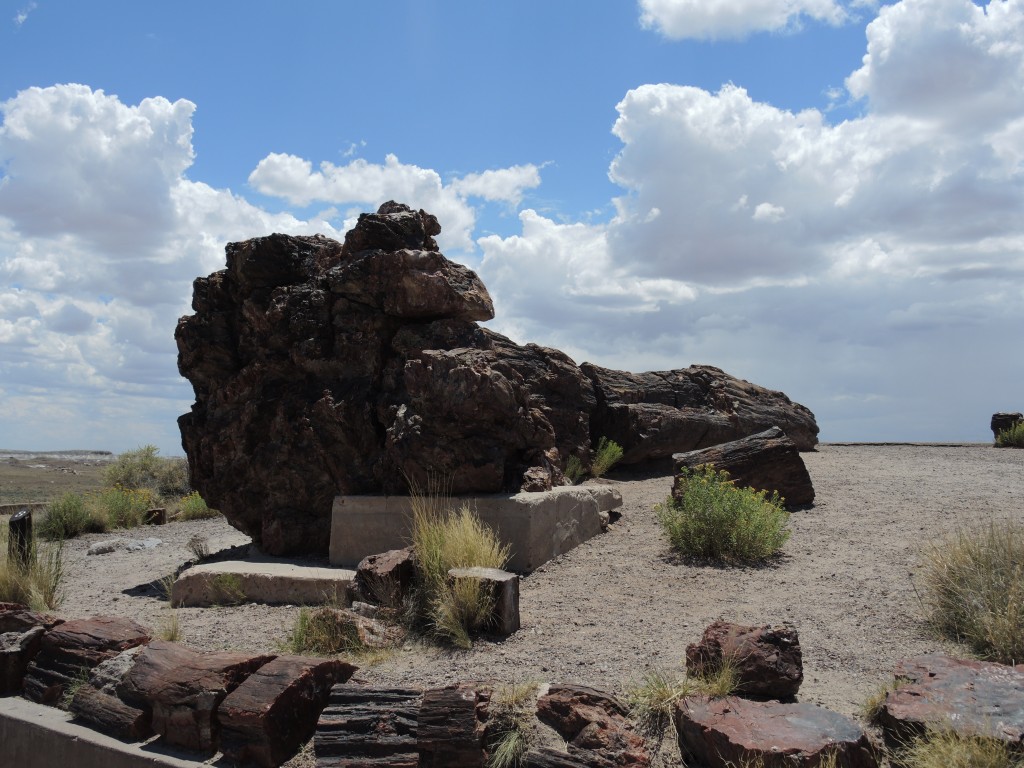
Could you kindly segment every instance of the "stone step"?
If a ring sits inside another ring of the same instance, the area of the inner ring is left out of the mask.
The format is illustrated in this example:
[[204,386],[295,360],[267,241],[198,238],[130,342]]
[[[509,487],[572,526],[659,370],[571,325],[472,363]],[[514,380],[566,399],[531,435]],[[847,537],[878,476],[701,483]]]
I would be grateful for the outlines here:
[[181,573],[172,586],[171,599],[174,606],[203,607],[251,602],[293,605],[316,605],[328,603],[344,606],[349,604],[348,589],[355,577],[355,571],[341,568],[308,566],[282,561],[233,560],[198,564]]

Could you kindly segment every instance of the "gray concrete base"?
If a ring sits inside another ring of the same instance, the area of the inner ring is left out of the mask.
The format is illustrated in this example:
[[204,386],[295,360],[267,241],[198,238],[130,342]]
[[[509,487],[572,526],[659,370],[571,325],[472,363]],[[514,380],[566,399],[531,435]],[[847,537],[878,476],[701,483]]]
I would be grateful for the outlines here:
[[127,744],[74,723],[66,712],[34,703],[18,697],[0,698],[0,765],[21,768],[160,768],[195,768],[205,763],[189,759],[184,753],[173,750],[164,750],[156,745]]
[[348,588],[355,576],[354,570],[305,566],[279,561],[257,561],[241,560],[198,564],[181,573],[172,586],[171,597],[173,606],[200,607],[247,602],[300,605],[317,605],[327,603],[348,604]]
[[[561,486],[550,491],[457,498],[449,500],[454,508],[467,505],[487,524],[496,530],[501,541],[511,546],[511,559],[506,568],[520,572],[531,572],[547,561],[569,550],[602,531],[602,515],[622,504],[621,494],[609,485]],[[406,546],[410,543],[411,510],[409,497],[363,496],[338,496],[334,500],[330,546],[330,563],[337,566],[355,567],[363,557]]]

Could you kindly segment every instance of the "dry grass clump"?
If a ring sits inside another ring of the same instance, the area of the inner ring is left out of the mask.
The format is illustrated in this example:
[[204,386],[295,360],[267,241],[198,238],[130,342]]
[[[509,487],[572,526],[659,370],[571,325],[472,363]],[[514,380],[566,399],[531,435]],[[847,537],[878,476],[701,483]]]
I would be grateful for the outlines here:
[[52,541],[61,541],[68,538],[74,538],[84,533],[105,531],[107,527],[106,520],[94,509],[86,504],[84,497],[79,494],[70,492],[64,494],[49,504],[45,515],[34,525],[39,537]]
[[289,652],[301,655],[308,654],[331,656],[342,654],[355,658],[364,664],[372,666],[388,658],[393,652],[393,648],[369,646],[363,642],[357,625],[335,606],[324,606],[315,608],[301,607],[291,633],[283,647]]
[[896,755],[898,764],[906,768],[1024,768],[1024,759],[1019,753],[1015,754],[1005,742],[995,738],[979,736],[962,736],[950,731],[929,731],[924,735],[915,739]]
[[487,731],[488,749],[488,768],[515,768],[521,765],[524,757],[534,743],[535,737],[534,723],[538,685],[534,682],[528,681],[501,686],[493,692],[490,702],[490,714]]
[[922,599],[933,627],[942,635],[967,644],[982,657],[1008,664],[1020,663],[1024,658],[1024,523],[1013,521],[992,521],[985,525],[959,530],[931,544],[924,552],[923,587]]
[[996,438],[995,443],[996,447],[1007,447],[1024,448],[1024,421],[1020,421],[1010,427],[1000,431]]
[[0,593],[0,602],[20,603],[38,611],[57,609],[64,600],[65,592],[64,582],[66,574],[63,556],[63,541],[43,545],[34,538],[30,545],[27,559],[23,562],[10,558],[8,551],[8,526],[0,524]]
[[676,674],[657,667],[648,671],[641,681],[626,690],[626,701],[630,711],[630,716],[643,732],[655,736],[660,736],[673,720],[672,711],[677,702],[690,696],[702,695],[712,698],[723,698],[737,692],[738,684],[738,674],[735,662],[726,658],[721,665],[707,671],[706,675],[690,677]]
[[417,583],[414,598],[414,611],[419,620],[425,623],[433,635],[462,648],[471,647],[470,634],[484,627],[493,609],[493,598],[476,579],[462,579],[452,582],[447,575],[451,569],[472,567],[503,568],[509,560],[510,548],[502,545],[494,531],[487,526],[466,505],[456,511],[451,510],[444,495],[436,493],[426,495],[414,492],[411,497],[412,511],[412,541],[416,556]]
[[590,465],[589,472],[583,461],[577,455],[572,455],[567,459],[564,474],[571,484],[576,484],[582,481],[588,475],[595,478],[601,477],[611,469],[623,456],[623,448],[615,442],[605,437],[600,437],[594,451],[594,457]]
[[786,527],[789,517],[778,494],[736,487],[726,471],[716,471],[712,465],[702,465],[692,470],[683,468],[680,482],[683,489],[680,499],[670,498],[655,510],[659,521],[669,537],[672,546],[683,555],[740,563],[763,561],[775,555],[790,537]]
[[910,682],[904,678],[895,678],[879,685],[875,691],[868,696],[859,708],[859,712],[862,718],[867,722],[872,724],[876,723],[889,693],[895,691]]

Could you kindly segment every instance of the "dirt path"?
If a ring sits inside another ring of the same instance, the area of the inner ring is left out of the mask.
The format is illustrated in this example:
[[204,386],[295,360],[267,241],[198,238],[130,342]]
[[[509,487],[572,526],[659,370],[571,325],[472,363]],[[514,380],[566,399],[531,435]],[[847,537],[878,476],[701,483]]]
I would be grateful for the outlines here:
[[[651,507],[666,498],[672,481],[666,477],[618,482],[624,501],[621,518],[606,532],[523,579],[521,590],[522,631],[503,642],[480,641],[470,652],[445,652],[412,644],[384,663],[359,673],[368,680],[438,685],[460,680],[567,680],[615,690],[638,678],[651,666],[679,668],[687,644],[697,641],[705,625],[718,618],[752,624],[791,621],[800,632],[806,679],[799,697],[851,715],[901,658],[942,648],[921,626],[919,605],[911,580],[922,544],[959,524],[1024,514],[1024,452],[983,446],[825,446],[804,456],[818,495],[814,508],[791,516],[792,536],[780,561],[769,567],[746,569],[687,566],[673,558],[657,526]],[[151,550],[86,557],[87,545],[112,535],[85,537],[69,544],[69,595],[62,612],[69,617],[111,612],[134,616],[154,627],[166,616],[166,604],[148,584],[168,574],[190,557],[186,544],[193,535],[205,537],[213,550],[247,541],[221,521],[176,524],[122,534],[133,538],[158,537],[163,543]],[[273,649],[284,640],[297,612],[297,607],[242,606],[178,611],[185,642],[201,648]]]

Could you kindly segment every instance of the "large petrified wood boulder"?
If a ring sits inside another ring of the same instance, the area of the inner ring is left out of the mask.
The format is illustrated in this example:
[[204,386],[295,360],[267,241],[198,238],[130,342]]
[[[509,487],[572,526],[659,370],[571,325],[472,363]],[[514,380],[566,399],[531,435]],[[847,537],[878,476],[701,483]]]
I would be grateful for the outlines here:
[[770,492],[777,491],[789,508],[812,504],[815,495],[812,481],[793,441],[776,425],[767,430],[736,440],[690,452],[673,454],[672,458],[676,475],[672,495],[678,498],[680,491],[679,471],[683,468],[691,469],[708,463],[719,470],[727,471],[736,485]]
[[153,731],[163,737],[166,743],[209,754],[217,749],[220,727],[216,714],[217,706],[252,673],[273,659],[275,655],[253,655],[235,652],[200,652],[173,642],[154,640],[140,653],[131,669],[116,690],[120,699],[134,706],[151,709]]
[[803,680],[802,654],[796,629],[790,626],[745,626],[717,620],[705,629],[701,641],[686,648],[686,664],[688,675],[700,677],[720,669],[725,661],[735,666],[737,695],[743,696],[785,699],[795,697]]
[[762,765],[766,768],[788,768],[792,766],[816,766],[833,754],[837,768],[878,768],[877,759],[863,730],[850,718],[812,704],[802,703],[759,702],[733,697],[714,699],[691,697],[675,704],[675,719],[681,752],[707,768],[727,768],[747,764]]
[[733,378],[709,366],[639,376],[575,363],[561,351],[528,344],[523,346],[476,324],[494,316],[488,291],[472,271],[443,257],[433,239],[441,227],[432,215],[387,202],[374,214],[364,214],[342,244],[325,238],[275,235],[227,245],[227,268],[194,282],[193,314],[178,322],[179,371],[193,384],[197,402],[179,421],[193,487],[269,554],[328,551],[332,500],[336,495],[408,493],[408,480],[423,486],[431,475],[449,477],[452,495],[544,490],[564,483],[563,469],[571,456],[589,464],[592,440],[606,435],[626,448],[625,464],[666,458],[675,453],[738,438],[778,424],[802,450],[814,447],[817,431],[812,413],[782,395]]
[[1014,667],[996,663],[955,659],[938,653],[919,656],[899,662],[893,674],[902,685],[887,693],[877,720],[890,744],[902,744],[928,729],[950,730],[964,736],[983,735],[1003,740],[1017,747],[1024,747],[1024,664]]
[[256,765],[265,768],[275,768],[290,759],[313,734],[333,685],[346,682],[357,668],[343,661],[291,656],[281,656],[269,662],[254,672],[222,701],[216,713],[221,727],[221,748],[225,755],[237,765]]
[[41,638],[40,649],[28,667],[24,680],[24,694],[26,698],[43,704],[55,704],[59,701],[68,687],[75,685],[96,666],[128,649],[148,643],[151,637],[149,630],[128,618],[113,616],[96,616],[91,618],[71,620],[54,627]]
[[618,700],[606,693],[584,686],[564,684],[552,686],[537,702],[537,716],[541,721],[555,729],[566,742],[571,755],[585,759],[587,765],[598,765],[602,760],[619,767],[634,766],[638,768],[650,765],[651,759],[644,740],[628,720],[628,710]]

